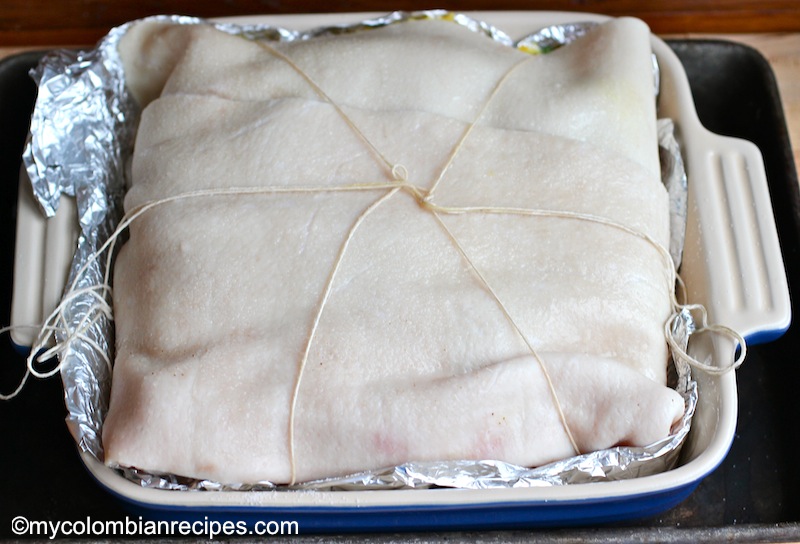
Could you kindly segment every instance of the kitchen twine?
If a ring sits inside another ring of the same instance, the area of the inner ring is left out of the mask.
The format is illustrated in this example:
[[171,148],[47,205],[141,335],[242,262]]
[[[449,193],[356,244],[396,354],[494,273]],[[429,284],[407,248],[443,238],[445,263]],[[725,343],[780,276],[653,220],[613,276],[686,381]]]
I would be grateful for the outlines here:
[[[288,427],[288,442],[290,462],[290,485],[296,483],[295,416],[304,372],[321,318],[330,296],[337,275],[350,243],[364,220],[384,203],[401,191],[410,194],[424,210],[430,212],[479,281],[492,297],[507,320],[521,338],[543,372],[554,406],[571,445],[577,455],[581,453],[568,423],[547,367],[508,309],[455,236],[446,225],[441,216],[474,213],[568,219],[592,223],[625,232],[648,243],[660,254],[665,265],[673,313],[664,325],[664,333],[673,357],[711,375],[721,375],[738,368],[746,357],[746,342],[740,334],[725,326],[708,324],[705,307],[698,304],[683,304],[678,301],[675,286],[683,285],[668,250],[647,234],[607,218],[590,214],[557,210],[485,206],[442,206],[432,201],[436,189],[472,131],[502,86],[517,68],[533,57],[527,57],[512,65],[496,83],[474,120],[468,124],[430,188],[426,189],[409,181],[409,172],[405,166],[388,160],[341,108],[307,73],[285,54],[264,42],[252,42],[284,62],[303,78],[319,97],[333,107],[346,124],[363,142],[387,170],[391,181],[359,183],[340,186],[292,186],[237,187],[191,191],[145,203],[127,212],[113,233],[87,260],[79,270],[61,302],[46,319],[34,344],[26,361],[26,372],[17,388],[11,394],[0,394],[0,399],[8,400],[20,393],[30,375],[40,378],[47,378],[59,372],[63,361],[49,371],[39,371],[35,366],[55,356],[63,355],[73,341],[83,341],[99,352],[110,370],[112,364],[107,353],[85,333],[102,317],[113,320],[112,308],[108,302],[112,294],[110,279],[111,262],[117,239],[139,216],[156,207],[181,200],[219,196],[340,192],[387,190],[357,217],[343,240],[324,287],[297,370],[290,405]],[[739,352],[732,364],[722,367],[702,362],[690,356],[673,335],[673,328],[684,311],[700,313],[700,325],[692,333],[713,332],[730,338],[738,344]],[[96,302],[74,329],[70,328],[64,312],[70,301],[89,294]],[[77,283],[89,266],[107,250],[103,284],[77,289]],[[16,329],[30,326],[0,328],[0,334]],[[55,341],[56,332],[65,334],[64,340]],[[52,339],[56,344],[47,348]]]

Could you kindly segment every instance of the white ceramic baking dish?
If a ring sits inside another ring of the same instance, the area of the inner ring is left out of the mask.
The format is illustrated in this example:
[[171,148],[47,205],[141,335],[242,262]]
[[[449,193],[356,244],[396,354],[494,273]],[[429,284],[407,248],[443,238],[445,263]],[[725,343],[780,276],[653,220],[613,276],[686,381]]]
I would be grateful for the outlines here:
[[[622,481],[556,487],[474,490],[457,489],[326,492],[186,492],[142,488],[124,479],[88,454],[81,454],[88,469],[101,485],[125,502],[134,511],[156,519],[203,520],[205,516],[236,521],[281,520],[297,521],[302,531],[499,528],[519,526],[587,524],[655,514],[680,502],[723,460],[734,437],[737,415],[736,373],[730,372],[719,377],[696,373],[700,392],[696,415],[678,467],[666,473]],[[711,134],[700,124],[695,111],[688,81],[680,62],[665,43],[654,36],[652,45],[661,67],[660,116],[673,118],[689,177],[689,213],[682,275],[691,301],[705,305],[712,322],[732,327],[752,342],[766,341],[788,329],[791,315],[788,288],[760,151],[750,142]],[[21,190],[17,248],[29,248],[16,256],[12,322],[19,324],[40,322],[54,304],[69,261],[69,240],[74,234],[74,207],[62,206],[57,217],[45,223],[25,191]],[[498,27],[516,39],[551,24],[605,20],[601,15],[554,12],[477,12],[469,15]],[[299,29],[364,20],[377,14],[330,14],[236,18],[226,22],[271,24]],[[700,360],[706,353],[721,361],[731,360],[736,347],[729,338],[694,338],[690,350]],[[22,331],[15,333],[14,342],[28,346],[33,339]]]

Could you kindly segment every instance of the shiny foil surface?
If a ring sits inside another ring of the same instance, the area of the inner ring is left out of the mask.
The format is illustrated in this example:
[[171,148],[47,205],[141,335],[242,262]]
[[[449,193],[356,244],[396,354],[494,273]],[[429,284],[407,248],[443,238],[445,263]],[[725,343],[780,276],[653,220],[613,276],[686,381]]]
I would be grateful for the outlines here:
[[[70,429],[80,448],[103,461],[101,433],[111,387],[111,368],[114,355],[114,331],[110,291],[103,286],[111,261],[104,246],[122,218],[122,200],[129,182],[128,167],[140,111],[125,89],[125,78],[116,45],[135,21],[112,30],[91,52],[55,51],[45,56],[33,72],[39,91],[23,159],[36,197],[45,215],[53,216],[63,193],[77,198],[81,230],[56,333]],[[120,475],[145,487],[178,490],[352,490],[445,487],[474,488],[551,486],[629,478],[662,472],[673,467],[691,425],[698,394],[687,364],[677,359],[669,382],[684,398],[686,412],[669,437],[645,448],[621,447],[585,454],[533,469],[491,460],[412,463],[346,477],[316,481],[292,486],[276,486],[268,482],[253,484],[211,482],[184,478],[177,475],[146,473],[132,468],[117,468]],[[354,24],[299,31],[271,26],[218,24],[221,30],[255,40],[291,41],[358,31],[415,19],[447,19],[501,43],[534,54],[542,54],[580,38],[593,23],[549,27],[516,42],[500,30],[462,14],[435,10],[409,13],[399,12]],[[670,195],[673,240],[669,249],[677,267],[680,263],[686,216],[686,177],[671,121],[659,120],[663,180]],[[694,327],[690,312],[683,312],[673,323],[672,335],[685,350]],[[196,18],[161,16],[149,19],[176,24],[213,24]],[[654,72],[657,90],[657,62]]]

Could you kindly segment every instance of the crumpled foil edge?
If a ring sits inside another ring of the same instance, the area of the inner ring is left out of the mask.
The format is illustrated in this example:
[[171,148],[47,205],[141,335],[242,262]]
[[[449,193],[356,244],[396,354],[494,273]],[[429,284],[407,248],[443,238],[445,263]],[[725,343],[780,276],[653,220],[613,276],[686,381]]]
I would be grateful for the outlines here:
[[[67,285],[87,293],[70,297],[62,312],[67,330],[81,329],[84,337],[68,337],[63,331],[56,338],[66,346],[61,358],[68,426],[81,450],[103,460],[101,432],[110,394],[111,368],[100,352],[114,353],[114,326],[105,316],[86,321],[95,308],[97,293],[91,290],[104,281],[106,260],[92,258],[115,229],[122,216],[122,200],[128,184],[128,167],[140,111],[127,91],[116,45],[135,21],[112,30],[93,50],[84,52],[55,51],[45,56],[32,74],[39,90],[23,158],[36,197],[47,217],[55,214],[61,193],[77,198],[81,231]],[[697,387],[686,364],[675,362],[676,390],[683,396],[687,410],[668,438],[643,448],[619,447],[578,456],[533,469],[492,460],[409,463],[381,470],[287,486],[263,482],[252,484],[224,484],[120,467],[115,469],[124,477],[144,487],[177,490],[272,490],[279,489],[350,490],[447,487],[473,488],[551,486],[639,477],[673,468],[689,430],[697,399]],[[396,12],[354,24],[322,27],[302,32],[273,26],[214,24],[221,30],[254,39],[290,41],[359,31],[415,19],[448,19],[499,42],[535,54],[548,52],[581,37],[595,22],[548,27],[516,42],[496,27],[444,9],[412,12]],[[674,222],[685,222],[685,177],[678,147],[671,135],[671,121],[659,121],[660,139],[671,161],[661,174],[669,190]],[[691,315],[686,311],[675,322],[674,334],[684,348],[694,327]],[[146,20],[175,24],[213,24],[201,19],[176,16],[155,16]],[[672,243],[671,252],[679,264],[683,230],[680,239]]]

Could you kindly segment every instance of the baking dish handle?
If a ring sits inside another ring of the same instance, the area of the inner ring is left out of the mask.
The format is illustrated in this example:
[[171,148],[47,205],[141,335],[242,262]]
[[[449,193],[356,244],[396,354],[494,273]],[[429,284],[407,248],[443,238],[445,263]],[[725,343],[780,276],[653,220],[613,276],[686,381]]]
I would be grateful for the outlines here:
[[14,263],[11,317],[11,340],[23,352],[32,346],[39,332],[39,327],[58,304],[63,292],[79,233],[77,206],[73,197],[62,195],[56,216],[46,220],[32,194],[29,178],[23,166],[20,171],[17,210],[17,225]]
[[711,321],[734,329],[747,339],[749,345],[776,339],[788,329],[791,319],[791,310],[788,285],[769,192],[763,158],[758,148],[751,141],[721,136],[700,128],[701,144],[684,150],[689,186],[688,204],[690,208],[681,274],[688,286],[688,301],[702,303],[708,310]]

